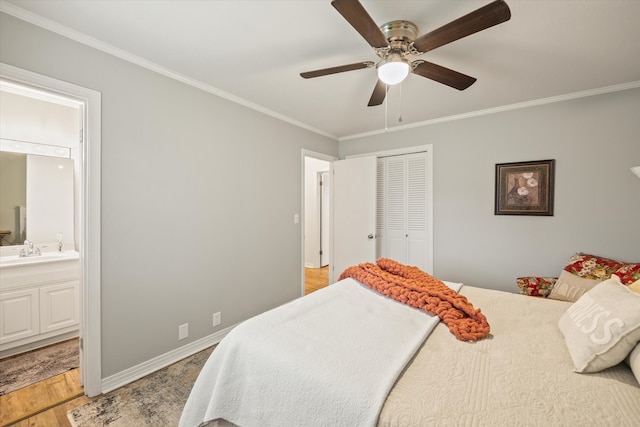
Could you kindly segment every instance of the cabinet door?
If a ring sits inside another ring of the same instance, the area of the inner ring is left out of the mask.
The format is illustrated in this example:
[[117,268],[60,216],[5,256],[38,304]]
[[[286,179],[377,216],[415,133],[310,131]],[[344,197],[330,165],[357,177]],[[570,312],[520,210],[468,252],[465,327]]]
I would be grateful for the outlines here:
[[79,285],[77,281],[72,281],[53,285],[45,286],[40,288],[40,333],[43,334],[63,328],[75,325],[79,323]]
[[2,344],[36,335],[39,333],[39,318],[38,289],[31,289],[4,293],[0,294],[0,344]]

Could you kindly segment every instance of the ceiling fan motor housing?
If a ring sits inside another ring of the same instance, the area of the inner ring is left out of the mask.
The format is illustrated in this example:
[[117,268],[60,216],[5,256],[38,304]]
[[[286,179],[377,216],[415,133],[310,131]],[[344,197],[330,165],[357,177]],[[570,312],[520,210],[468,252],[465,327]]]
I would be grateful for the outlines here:
[[388,40],[390,48],[381,49],[376,53],[383,58],[390,52],[399,53],[406,55],[409,51],[409,45],[414,41],[418,34],[418,27],[412,22],[404,20],[395,20],[387,23],[381,26],[380,29]]

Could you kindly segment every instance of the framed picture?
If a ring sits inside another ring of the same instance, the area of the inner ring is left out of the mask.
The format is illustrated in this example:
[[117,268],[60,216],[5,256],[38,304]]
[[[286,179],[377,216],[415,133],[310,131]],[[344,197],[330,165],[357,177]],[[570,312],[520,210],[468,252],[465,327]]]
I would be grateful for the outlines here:
[[554,177],[555,159],[535,161],[496,164],[495,177],[495,215],[520,215],[553,216],[554,184]]

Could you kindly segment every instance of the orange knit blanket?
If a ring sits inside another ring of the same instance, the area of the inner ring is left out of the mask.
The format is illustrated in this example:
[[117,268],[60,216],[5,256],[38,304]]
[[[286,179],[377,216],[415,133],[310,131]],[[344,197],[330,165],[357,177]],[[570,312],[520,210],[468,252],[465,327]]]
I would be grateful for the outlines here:
[[485,337],[490,333],[490,327],[485,316],[479,309],[475,309],[466,297],[453,290],[442,282],[416,267],[408,266],[386,258],[380,258],[376,264],[365,263],[347,268],[341,275],[339,279],[351,277],[378,292],[393,299],[404,303],[412,307],[421,309],[431,314],[436,315],[448,326],[450,330],[459,340],[476,341]]

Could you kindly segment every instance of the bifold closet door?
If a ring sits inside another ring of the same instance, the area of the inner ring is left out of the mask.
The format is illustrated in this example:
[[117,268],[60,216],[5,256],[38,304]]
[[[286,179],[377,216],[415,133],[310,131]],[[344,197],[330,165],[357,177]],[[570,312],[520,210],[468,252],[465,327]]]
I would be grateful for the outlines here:
[[377,220],[379,241],[378,255],[396,260],[402,263],[416,266],[422,269],[426,269],[427,262],[427,219],[427,158],[426,153],[415,153],[403,155],[378,158]]

